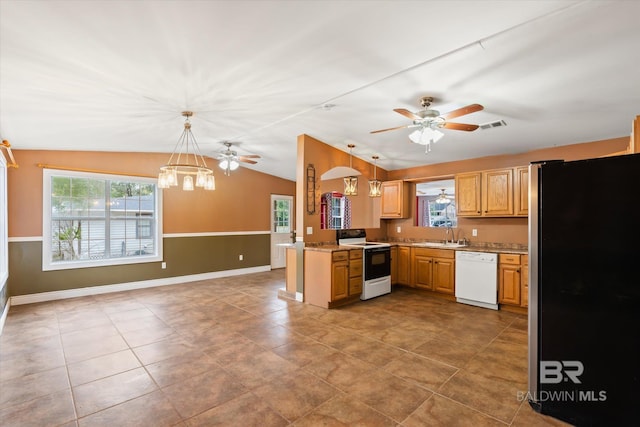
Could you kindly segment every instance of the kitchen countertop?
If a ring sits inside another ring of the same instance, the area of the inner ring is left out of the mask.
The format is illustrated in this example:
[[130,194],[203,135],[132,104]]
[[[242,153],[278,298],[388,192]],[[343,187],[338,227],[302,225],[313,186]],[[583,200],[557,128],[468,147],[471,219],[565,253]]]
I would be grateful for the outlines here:
[[[465,246],[452,248],[440,247],[427,247],[413,244],[422,242],[386,242],[393,246],[403,246],[420,248],[437,249],[460,251],[471,251],[497,253],[510,253],[524,255],[528,254],[527,248],[509,247],[504,247],[507,245],[490,244],[476,245],[472,244]],[[343,246],[335,244],[323,244],[325,245],[311,246],[305,246],[304,250],[308,251],[331,252],[342,250],[351,250],[356,248],[349,246]]]

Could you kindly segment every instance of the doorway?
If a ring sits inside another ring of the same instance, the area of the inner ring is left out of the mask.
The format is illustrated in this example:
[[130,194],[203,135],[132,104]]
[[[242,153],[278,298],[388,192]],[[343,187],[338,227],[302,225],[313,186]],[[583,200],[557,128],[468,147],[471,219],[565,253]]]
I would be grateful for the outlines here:
[[271,195],[271,269],[284,268],[286,264],[286,247],[284,244],[292,243],[292,237],[291,233],[293,229],[292,207],[293,203],[293,196],[279,195]]

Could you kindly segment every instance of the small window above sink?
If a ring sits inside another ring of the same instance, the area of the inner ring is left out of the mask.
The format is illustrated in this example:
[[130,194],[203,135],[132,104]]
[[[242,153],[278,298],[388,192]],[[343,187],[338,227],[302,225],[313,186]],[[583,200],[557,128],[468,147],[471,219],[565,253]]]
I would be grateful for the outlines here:
[[455,179],[445,179],[443,180],[437,180],[421,182],[416,183],[417,226],[422,227],[457,227],[457,220],[455,198]]

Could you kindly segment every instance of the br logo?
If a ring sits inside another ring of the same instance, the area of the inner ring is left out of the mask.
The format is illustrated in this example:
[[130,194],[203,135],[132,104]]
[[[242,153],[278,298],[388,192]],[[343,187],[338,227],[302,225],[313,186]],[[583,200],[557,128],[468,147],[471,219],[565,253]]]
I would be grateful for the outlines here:
[[574,384],[582,384],[578,377],[583,373],[584,369],[582,362],[578,361],[540,361],[540,382],[544,384],[557,384],[570,379]]

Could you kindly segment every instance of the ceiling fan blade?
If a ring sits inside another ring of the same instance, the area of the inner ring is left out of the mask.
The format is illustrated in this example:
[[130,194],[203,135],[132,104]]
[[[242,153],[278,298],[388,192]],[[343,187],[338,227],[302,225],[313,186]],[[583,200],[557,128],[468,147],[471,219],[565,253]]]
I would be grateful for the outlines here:
[[479,128],[479,125],[458,123],[445,122],[441,127],[448,129],[466,131],[473,131]]
[[454,118],[473,113],[479,111],[483,110],[483,106],[479,104],[473,104],[454,110],[441,116],[446,120]]
[[422,117],[421,117],[410,111],[405,109],[394,109],[394,111],[400,114],[413,120],[422,120]]
[[405,128],[406,128],[412,125],[403,125],[405,126],[401,126],[390,128],[373,131],[370,132],[371,134],[384,132],[394,130]]
[[261,156],[257,155],[243,155],[238,157],[247,158],[261,158]]
[[237,160],[240,162],[242,162],[250,164],[257,164],[257,162],[256,161],[244,158],[241,156],[240,158],[239,156]]

